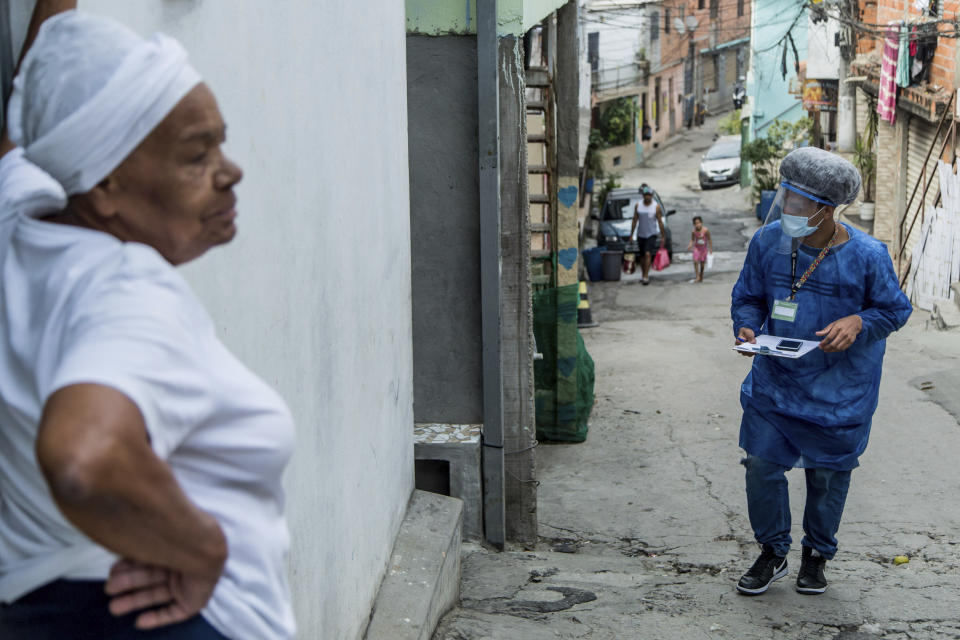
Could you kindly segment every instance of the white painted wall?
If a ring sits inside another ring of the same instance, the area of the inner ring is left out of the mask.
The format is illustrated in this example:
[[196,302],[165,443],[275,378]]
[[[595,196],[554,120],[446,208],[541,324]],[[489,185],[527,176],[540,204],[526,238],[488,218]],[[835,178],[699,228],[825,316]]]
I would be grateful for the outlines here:
[[600,91],[612,91],[619,87],[636,84],[643,79],[636,64],[638,52],[643,49],[648,60],[659,61],[659,39],[650,43],[647,11],[661,11],[658,6],[646,7],[630,1],[618,7],[616,2],[588,2],[581,15],[584,44],[589,33],[599,32],[599,65],[597,87]]
[[578,54],[579,74],[579,91],[578,95],[579,117],[579,135],[578,164],[582,166],[584,162],[587,148],[589,144],[589,136],[591,125],[592,89],[591,84],[592,72],[588,56],[588,41],[587,34],[592,26],[584,22],[583,18],[586,12],[586,5],[589,0],[578,0],[579,32],[578,38],[579,50]]
[[839,47],[835,43],[835,37],[839,33],[841,25],[836,19],[831,18],[815,23],[810,17],[808,21],[808,47],[806,77],[810,79],[831,79],[835,80],[839,78],[839,67],[841,59]]
[[82,0],[83,10],[114,16],[142,34],[162,31],[179,38],[216,94],[230,130],[227,150],[247,173],[238,190],[239,236],[229,247],[217,249],[187,268],[186,274],[217,323],[222,338],[238,357],[282,392],[298,423],[298,448],[287,481],[292,544],[290,571],[301,638],[353,639],[362,632],[413,486],[411,304],[406,105],[404,3],[388,0],[297,2],[290,0],[170,0],[147,2]]
[[599,32],[599,55],[601,68],[632,64],[636,62],[636,54],[643,47],[649,55],[646,18],[645,12],[649,9],[642,7],[612,11],[586,11],[583,16],[586,33]]

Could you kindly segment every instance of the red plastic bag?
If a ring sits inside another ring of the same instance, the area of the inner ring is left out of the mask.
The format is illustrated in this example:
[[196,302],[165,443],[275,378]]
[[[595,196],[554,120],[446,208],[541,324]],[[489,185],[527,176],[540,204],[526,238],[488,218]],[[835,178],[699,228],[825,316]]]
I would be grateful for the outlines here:
[[670,260],[669,255],[665,246],[661,246],[658,250],[652,262],[653,268],[657,271],[661,271],[670,265]]

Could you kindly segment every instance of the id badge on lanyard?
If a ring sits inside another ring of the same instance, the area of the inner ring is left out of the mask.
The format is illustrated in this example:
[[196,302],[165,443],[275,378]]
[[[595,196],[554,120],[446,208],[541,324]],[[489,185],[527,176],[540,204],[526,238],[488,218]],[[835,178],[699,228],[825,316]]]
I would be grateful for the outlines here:
[[791,295],[785,300],[779,299],[775,300],[771,314],[771,318],[778,320],[793,323],[796,319],[799,304],[793,301],[799,288],[796,278],[796,274],[798,255],[796,247],[791,254]]
[[798,309],[798,304],[787,300],[775,300],[771,316],[774,319],[789,322],[793,322],[795,321]]
[[791,255],[791,294],[787,300],[775,300],[771,314],[772,318],[788,322],[795,322],[798,311],[798,305],[795,301],[796,295],[800,288],[828,254],[838,239],[839,231],[839,226],[837,226],[831,239],[808,268],[798,282],[796,276],[798,257],[798,248],[793,248]]

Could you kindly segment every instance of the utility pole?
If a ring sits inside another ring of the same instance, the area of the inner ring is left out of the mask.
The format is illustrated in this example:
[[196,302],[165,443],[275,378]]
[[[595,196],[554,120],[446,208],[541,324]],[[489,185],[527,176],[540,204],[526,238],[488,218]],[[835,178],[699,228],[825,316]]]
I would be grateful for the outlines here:
[[[839,40],[838,96],[837,117],[837,139],[839,150],[845,152],[854,151],[856,136],[855,85],[846,82],[849,72],[849,65],[855,54],[855,38],[852,30],[843,20],[837,20],[840,27],[838,36]],[[835,9],[838,13],[838,17],[854,18],[856,7],[855,0],[839,0]]]

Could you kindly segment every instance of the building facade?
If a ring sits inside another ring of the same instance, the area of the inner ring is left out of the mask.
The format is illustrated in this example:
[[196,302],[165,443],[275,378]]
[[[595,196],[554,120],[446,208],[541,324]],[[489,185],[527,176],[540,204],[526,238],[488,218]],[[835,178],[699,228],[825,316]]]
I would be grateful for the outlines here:
[[[731,109],[733,89],[740,77],[745,77],[749,60],[751,0],[653,0],[642,2],[596,0],[586,3],[583,24],[584,36],[591,48],[588,57],[593,73],[593,103],[596,110],[594,121],[610,100],[627,96],[635,101],[637,117],[633,154],[628,146],[605,151],[611,170],[641,163],[684,128],[698,125],[697,113],[704,109],[713,114]],[[622,160],[615,165],[612,161],[616,156]]]
[[[857,84],[858,117],[857,130],[862,135],[869,115],[876,112],[883,82],[882,62],[888,42],[892,48],[885,53],[898,59],[901,26],[906,24],[910,66],[906,86],[897,83],[892,91],[883,93],[892,97],[887,113],[878,117],[875,150],[876,175],[874,235],[887,244],[896,265],[902,274],[908,268],[913,248],[919,237],[922,217],[926,208],[933,205],[940,198],[935,164],[941,159],[950,163],[955,156],[952,128],[956,111],[956,88],[960,85],[957,60],[960,53],[956,38],[938,37],[942,22],[951,18],[939,4],[907,3],[900,0],[879,0],[876,5],[876,22],[870,30],[858,30],[860,54],[851,65],[851,73]],[[860,12],[865,13],[868,9],[861,1]]]

